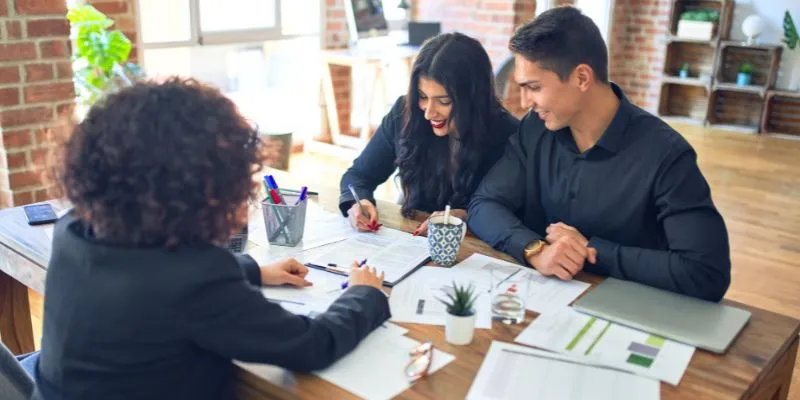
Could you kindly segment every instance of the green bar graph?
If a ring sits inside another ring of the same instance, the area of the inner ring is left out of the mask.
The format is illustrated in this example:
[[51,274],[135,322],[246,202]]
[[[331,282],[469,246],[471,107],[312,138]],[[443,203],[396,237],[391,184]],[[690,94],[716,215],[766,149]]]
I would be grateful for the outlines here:
[[665,343],[665,339],[661,337],[650,335],[646,340],[646,344],[650,345],[657,348],[662,348]]
[[597,319],[593,316],[584,326],[572,340],[567,346],[566,351],[572,351],[575,347],[586,334],[590,329]]
[[653,363],[653,358],[651,358],[632,353],[627,360],[628,363],[641,366],[647,368],[649,368]]

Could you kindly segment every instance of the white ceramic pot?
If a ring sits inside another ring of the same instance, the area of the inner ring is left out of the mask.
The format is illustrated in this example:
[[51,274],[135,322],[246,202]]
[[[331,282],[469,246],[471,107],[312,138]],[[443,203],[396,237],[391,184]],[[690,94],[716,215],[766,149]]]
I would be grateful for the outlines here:
[[445,323],[445,333],[447,342],[456,345],[466,345],[472,342],[474,334],[476,317],[474,313],[470,316],[455,316],[447,313]]

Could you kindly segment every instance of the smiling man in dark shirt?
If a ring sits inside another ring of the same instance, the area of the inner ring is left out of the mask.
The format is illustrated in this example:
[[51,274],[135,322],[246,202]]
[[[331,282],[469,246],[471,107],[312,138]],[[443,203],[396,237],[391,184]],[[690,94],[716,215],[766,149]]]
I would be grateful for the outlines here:
[[515,56],[515,80],[520,84],[523,105],[531,110],[521,123],[519,132],[511,138],[505,153],[476,190],[469,207],[469,227],[479,238],[545,274],[569,280],[582,269],[592,273],[624,279],[716,302],[723,297],[730,283],[730,263],[728,238],[724,222],[711,200],[710,189],[696,162],[696,153],[683,137],[658,118],[630,103],[618,86],[608,81],[606,46],[596,25],[574,7],[559,7],[546,12],[519,28],[508,45]]

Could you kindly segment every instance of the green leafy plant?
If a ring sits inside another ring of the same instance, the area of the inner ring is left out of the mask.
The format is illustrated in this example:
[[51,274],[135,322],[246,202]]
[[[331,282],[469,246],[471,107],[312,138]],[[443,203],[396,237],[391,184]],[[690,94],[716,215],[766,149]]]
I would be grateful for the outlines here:
[[783,41],[789,49],[793,50],[800,45],[800,34],[798,34],[798,30],[788,10],[785,13],[783,21],[784,38]]
[[131,41],[121,32],[108,30],[115,22],[91,5],[79,5],[69,8],[67,18],[70,23],[74,50],[72,59],[73,75],[79,103],[89,106],[99,98],[106,94],[131,85],[137,80],[143,77],[143,72],[137,65],[127,61],[132,47]]
[[702,10],[686,11],[681,13],[680,20],[695,21],[714,22],[718,22],[720,17],[719,11],[715,10],[706,9]]
[[752,74],[753,70],[753,65],[749,63],[744,63],[740,65],[738,72],[741,73],[748,74]]
[[445,305],[449,314],[456,316],[470,316],[475,313],[474,304],[478,296],[475,292],[475,288],[473,284],[467,285],[459,285],[455,282],[453,282],[452,287],[444,291],[444,292],[448,299],[447,300],[437,299]]

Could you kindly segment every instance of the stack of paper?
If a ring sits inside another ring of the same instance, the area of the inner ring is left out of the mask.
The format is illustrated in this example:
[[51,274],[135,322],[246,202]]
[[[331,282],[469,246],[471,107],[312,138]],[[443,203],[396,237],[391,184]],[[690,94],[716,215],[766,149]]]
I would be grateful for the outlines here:
[[578,312],[571,308],[564,308],[558,312],[542,314],[530,324],[515,340],[517,342],[579,357],[640,375],[664,381],[673,385],[678,385],[693,355],[695,348],[684,344],[669,340]]
[[[422,343],[403,336],[408,331],[393,324],[386,324],[386,326],[377,329],[361,342],[355,350],[331,366],[314,374],[363,398],[370,399],[388,399],[398,395],[413,385],[405,376],[405,368],[410,359],[409,352]],[[435,349],[429,371],[430,375],[453,361],[455,357],[447,353]]]
[[385,284],[391,286],[397,283],[425,262],[429,256],[427,239],[423,237],[415,237],[407,233],[394,229],[383,227],[376,233],[359,233],[347,239],[326,247],[327,251],[312,259],[310,263],[321,266],[332,264],[346,268],[354,261],[368,260],[368,265],[384,273]]
[[599,365],[583,364],[568,356],[545,352],[517,345],[493,341],[467,396],[468,399],[532,399],[543,400],[580,399],[607,400],[627,399],[648,400],[660,398],[660,382]]

